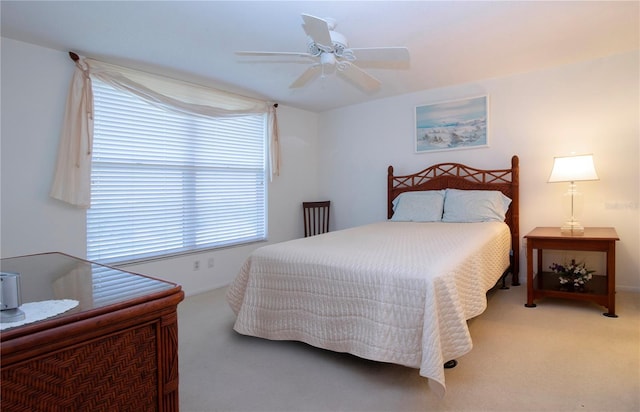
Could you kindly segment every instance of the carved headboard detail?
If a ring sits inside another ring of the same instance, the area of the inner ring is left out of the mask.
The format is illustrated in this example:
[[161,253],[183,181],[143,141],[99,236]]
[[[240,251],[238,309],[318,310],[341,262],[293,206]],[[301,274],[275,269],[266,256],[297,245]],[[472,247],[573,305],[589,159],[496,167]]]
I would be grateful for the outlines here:
[[400,176],[393,176],[393,166],[388,167],[388,218],[393,217],[393,208],[392,201],[401,193],[410,191],[438,190],[447,188],[469,190],[495,190],[500,191],[512,200],[504,222],[510,227],[512,239],[512,285],[519,285],[518,275],[519,271],[519,157],[514,155],[511,160],[511,169],[490,169],[484,170],[457,163],[442,163],[431,166],[415,174]]

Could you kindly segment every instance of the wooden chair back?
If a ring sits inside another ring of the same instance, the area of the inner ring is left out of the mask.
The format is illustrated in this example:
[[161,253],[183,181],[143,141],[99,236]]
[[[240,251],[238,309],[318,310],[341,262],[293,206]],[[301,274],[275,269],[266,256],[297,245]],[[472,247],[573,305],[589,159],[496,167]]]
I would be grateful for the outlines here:
[[330,201],[318,201],[316,202],[303,202],[304,232],[304,236],[307,237],[329,232]]

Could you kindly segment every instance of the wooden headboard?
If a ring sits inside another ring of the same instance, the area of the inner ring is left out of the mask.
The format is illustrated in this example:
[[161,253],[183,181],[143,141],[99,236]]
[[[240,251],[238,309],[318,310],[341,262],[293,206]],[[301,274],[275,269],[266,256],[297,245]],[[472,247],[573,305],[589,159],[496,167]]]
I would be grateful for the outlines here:
[[511,265],[512,281],[513,286],[519,285],[519,158],[514,155],[511,160],[511,168],[507,169],[483,170],[456,163],[444,163],[431,166],[415,174],[400,176],[393,176],[393,166],[388,166],[388,218],[392,218],[393,212],[392,201],[401,193],[410,191],[438,190],[447,188],[469,190],[497,190],[509,197],[512,201],[506,215],[505,221],[510,228],[512,240],[512,261]]

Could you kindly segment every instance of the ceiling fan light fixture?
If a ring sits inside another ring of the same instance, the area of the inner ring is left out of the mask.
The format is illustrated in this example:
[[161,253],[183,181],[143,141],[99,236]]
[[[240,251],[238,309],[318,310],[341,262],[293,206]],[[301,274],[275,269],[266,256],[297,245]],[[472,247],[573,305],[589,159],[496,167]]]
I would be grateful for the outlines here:
[[320,57],[320,62],[322,66],[322,77],[335,73],[337,67],[337,61],[335,55],[332,53],[322,53]]
[[332,65],[332,66],[336,64],[336,56],[332,53],[322,53],[320,57],[320,61],[323,66],[328,65]]

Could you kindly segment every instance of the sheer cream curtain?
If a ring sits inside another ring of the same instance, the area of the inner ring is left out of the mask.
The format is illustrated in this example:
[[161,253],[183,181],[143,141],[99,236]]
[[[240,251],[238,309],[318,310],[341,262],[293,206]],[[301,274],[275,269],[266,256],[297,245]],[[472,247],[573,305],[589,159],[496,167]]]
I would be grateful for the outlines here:
[[53,183],[50,195],[54,198],[82,208],[90,208],[90,194],[91,156],[93,137],[93,96],[91,86],[91,79],[96,78],[112,86],[140,97],[150,103],[171,111],[215,117],[234,117],[255,114],[267,114],[268,118],[267,126],[270,174],[271,178],[279,175],[280,161],[276,104],[151,74],[82,57],[75,60],[76,66],[69,91]]

